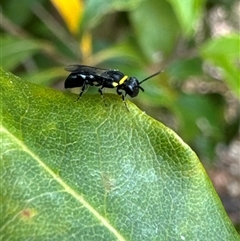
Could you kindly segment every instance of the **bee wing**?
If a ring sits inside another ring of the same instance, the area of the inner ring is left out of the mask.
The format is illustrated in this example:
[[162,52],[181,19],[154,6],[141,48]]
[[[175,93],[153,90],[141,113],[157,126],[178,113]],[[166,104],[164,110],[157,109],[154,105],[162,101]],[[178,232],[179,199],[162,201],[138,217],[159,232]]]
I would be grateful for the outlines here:
[[98,76],[102,74],[104,72],[108,70],[106,69],[94,67],[83,65],[69,65],[65,67],[65,70],[72,73],[78,73],[87,74],[98,75]]
[[83,65],[69,65],[65,67],[65,70],[74,74],[90,75],[98,77],[101,77],[105,79],[112,80],[112,78],[108,73],[109,69],[107,69],[95,67]]

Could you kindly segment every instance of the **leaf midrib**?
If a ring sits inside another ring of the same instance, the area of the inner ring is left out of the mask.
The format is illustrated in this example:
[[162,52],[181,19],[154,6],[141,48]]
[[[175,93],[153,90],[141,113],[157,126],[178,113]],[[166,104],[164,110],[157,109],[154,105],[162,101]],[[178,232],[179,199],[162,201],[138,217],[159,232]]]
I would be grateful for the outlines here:
[[1,124],[0,131],[1,133],[5,133],[26,153],[31,156],[34,160],[38,162],[38,163],[46,172],[52,176],[52,178],[62,186],[64,190],[77,200],[80,203],[95,217],[111,232],[116,236],[117,240],[122,241],[126,241],[126,239],[109,223],[107,219],[106,219],[95,210],[84,198],[68,185],[65,183],[63,179],[61,179],[59,175],[55,173],[33,152],[21,141],[17,138],[2,125]]

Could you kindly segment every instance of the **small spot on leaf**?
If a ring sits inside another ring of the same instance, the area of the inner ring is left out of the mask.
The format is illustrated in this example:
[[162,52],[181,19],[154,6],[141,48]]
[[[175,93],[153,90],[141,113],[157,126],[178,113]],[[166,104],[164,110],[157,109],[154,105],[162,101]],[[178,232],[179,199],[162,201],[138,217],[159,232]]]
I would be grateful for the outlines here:
[[34,217],[37,213],[38,212],[34,209],[26,209],[22,210],[21,214],[21,218],[24,220],[28,220]]

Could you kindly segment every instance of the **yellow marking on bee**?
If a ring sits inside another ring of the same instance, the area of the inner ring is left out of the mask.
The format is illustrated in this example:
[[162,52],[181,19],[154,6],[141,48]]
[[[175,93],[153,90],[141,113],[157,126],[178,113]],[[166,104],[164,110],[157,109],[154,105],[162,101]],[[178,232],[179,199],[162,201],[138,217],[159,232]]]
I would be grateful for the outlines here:
[[117,82],[112,82],[113,87],[115,87],[119,85]]
[[126,81],[124,80],[128,79],[128,76],[125,75],[119,82],[119,85],[121,85]]

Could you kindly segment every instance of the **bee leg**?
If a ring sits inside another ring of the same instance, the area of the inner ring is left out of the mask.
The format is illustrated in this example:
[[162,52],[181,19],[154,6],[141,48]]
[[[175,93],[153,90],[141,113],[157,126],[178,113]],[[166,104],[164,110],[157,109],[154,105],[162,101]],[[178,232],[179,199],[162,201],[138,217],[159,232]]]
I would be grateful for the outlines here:
[[126,92],[124,96],[124,94],[121,90],[120,92],[118,88],[117,90],[116,90],[118,95],[121,95],[123,102],[127,110],[130,111],[128,108],[127,104],[125,100]]
[[81,91],[79,95],[77,100],[75,101],[78,101],[80,99],[84,92],[87,87],[88,89],[88,85],[84,82],[83,87],[82,85]]
[[104,86],[101,86],[98,90],[98,91],[101,95],[104,103],[105,105],[106,106],[107,106],[106,101],[103,95],[102,88],[103,90]]
[[76,101],[78,101],[81,97],[84,92],[84,90],[81,90],[81,91]]
[[122,94],[122,99],[127,110],[130,112],[130,111],[125,100],[125,96],[127,96]]

